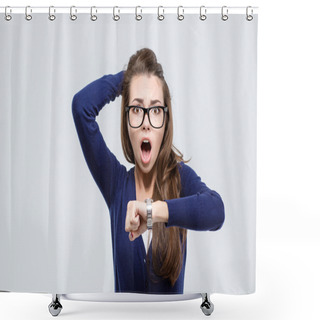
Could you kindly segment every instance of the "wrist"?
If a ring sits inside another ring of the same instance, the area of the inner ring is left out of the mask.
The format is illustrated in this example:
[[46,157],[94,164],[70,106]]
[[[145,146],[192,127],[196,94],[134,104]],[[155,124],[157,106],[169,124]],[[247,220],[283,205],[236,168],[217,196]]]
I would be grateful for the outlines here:
[[168,222],[168,207],[166,202],[164,201],[156,201],[152,203],[152,215],[153,223],[158,222],[164,222],[164,223]]
[[117,97],[119,97],[121,95],[123,87],[123,83],[125,71],[123,70],[114,75],[116,77],[117,77],[118,84],[117,93]]

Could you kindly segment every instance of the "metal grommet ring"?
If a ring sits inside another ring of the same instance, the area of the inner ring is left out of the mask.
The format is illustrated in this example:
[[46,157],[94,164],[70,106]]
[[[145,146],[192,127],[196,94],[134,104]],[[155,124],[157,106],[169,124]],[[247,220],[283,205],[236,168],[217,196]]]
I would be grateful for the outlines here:
[[225,6],[223,6],[221,10],[221,15],[222,15],[221,19],[224,21],[227,21],[228,19],[228,8]]
[[75,6],[71,6],[70,9],[70,18],[73,22],[74,21],[77,19],[77,15],[73,13],[73,8],[74,10],[74,12],[77,13],[77,10]]
[[142,12],[142,10],[140,6],[137,6],[135,9],[136,20],[138,21],[142,20],[142,16],[140,13],[138,16],[137,11],[139,7],[140,9],[141,14]]
[[[5,9],[5,19],[6,21],[10,21],[12,18],[13,17],[9,14],[8,13],[8,8],[10,8],[10,6],[6,6]],[[10,9],[10,13],[12,13],[12,9]]]
[[[253,10],[251,6],[248,6],[246,9],[246,20],[248,21],[252,21],[253,19]],[[251,14],[249,14],[249,8],[251,8]]]
[[159,6],[158,9],[158,20],[162,21],[162,19],[163,21],[165,17],[164,16],[164,8],[162,13],[160,16],[160,8],[163,8],[163,6]]
[[[31,17],[32,10],[30,6],[27,6],[25,9],[25,19],[28,21],[32,20],[32,15]],[[30,13],[29,12],[28,14],[28,9],[30,9]]]
[[[93,14],[93,8],[97,8],[94,6],[92,7],[91,8],[91,14],[90,12],[91,17],[90,17],[92,21],[96,21],[98,17],[97,16],[96,14]],[[95,9],[95,13],[97,13],[97,9]]]
[[[200,20],[204,21],[204,19],[205,21],[207,17],[206,14],[207,10],[206,10],[205,6],[201,6],[200,9]],[[202,9],[204,9],[204,13],[203,14]]]
[[49,9],[49,15],[48,19],[51,21],[53,21],[57,18],[56,17],[53,13],[52,15],[52,11],[51,13],[52,9],[55,14],[56,10],[55,11],[54,6],[50,6]]
[[[178,9],[178,20],[181,21],[184,19],[184,11],[183,6],[179,6]],[[180,7],[182,10],[182,14],[180,14]]]
[[117,6],[116,5],[113,9],[113,20],[118,21],[120,19],[119,12],[120,14],[120,10],[118,8],[118,12],[117,16],[115,13],[115,9],[119,7]]

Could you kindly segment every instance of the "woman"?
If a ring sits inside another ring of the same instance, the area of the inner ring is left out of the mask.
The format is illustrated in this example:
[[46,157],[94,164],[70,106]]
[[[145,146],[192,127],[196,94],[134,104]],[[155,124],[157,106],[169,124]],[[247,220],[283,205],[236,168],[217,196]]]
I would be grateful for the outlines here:
[[[127,70],[113,75],[106,75],[89,84],[74,96],[72,106],[73,115],[81,146],[88,166],[109,208],[111,223],[115,284],[115,292],[166,293],[183,293],[185,264],[186,260],[186,243],[187,229],[198,230],[218,230],[224,222],[224,207],[220,196],[206,186],[191,168],[184,163],[181,153],[172,145],[173,133],[171,102],[169,89],[163,75],[163,71],[152,50],[145,48],[136,52],[130,59]],[[122,146],[126,159],[135,166],[128,171],[119,162],[106,145],[95,120],[102,108],[122,94],[121,113],[121,136]],[[152,242],[146,241],[147,233],[149,237],[152,229]]]

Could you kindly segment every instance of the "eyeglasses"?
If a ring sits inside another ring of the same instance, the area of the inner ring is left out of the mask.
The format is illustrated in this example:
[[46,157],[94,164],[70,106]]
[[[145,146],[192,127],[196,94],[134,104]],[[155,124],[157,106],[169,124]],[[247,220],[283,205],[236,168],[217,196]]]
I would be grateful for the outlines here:
[[154,128],[159,129],[163,126],[165,118],[165,113],[169,112],[168,111],[168,107],[162,106],[156,106],[148,108],[146,108],[138,106],[127,106],[125,109],[126,112],[128,112],[129,125],[133,128],[138,128],[143,124],[145,116],[145,114],[148,114],[148,117],[150,125]]

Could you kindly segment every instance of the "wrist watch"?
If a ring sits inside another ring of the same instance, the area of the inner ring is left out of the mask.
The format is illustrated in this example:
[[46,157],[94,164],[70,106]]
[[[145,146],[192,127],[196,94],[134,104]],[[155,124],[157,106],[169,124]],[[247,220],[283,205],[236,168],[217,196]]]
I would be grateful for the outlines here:
[[148,230],[152,229],[152,204],[153,200],[148,198],[148,199],[145,200],[147,213],[147,228]]

